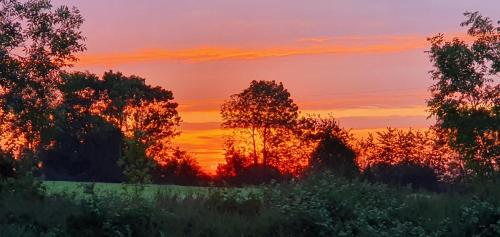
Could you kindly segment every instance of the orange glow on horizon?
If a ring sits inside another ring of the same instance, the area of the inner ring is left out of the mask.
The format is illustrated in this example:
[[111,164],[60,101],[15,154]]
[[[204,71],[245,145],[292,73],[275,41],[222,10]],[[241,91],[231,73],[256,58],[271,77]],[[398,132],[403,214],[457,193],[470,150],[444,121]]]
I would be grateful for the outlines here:
[[[214,174],[219,163],[224,163],[224,152],[223,147],[224,143],[223,136],[231,133],[229,131],[222,129],[208,129],[210,130],[190,131],[184,131],[175,141],[182,148],[187,150],[195,155],[195,158],[199,163],[203,170],[210,174]],[[374,134],[377,132],[385,131],[387,128],[370,128],[366,129],[352,129],[351,131],[356,139],[365,138],[371,133]],[[427,129],[422,127],[415,127],[414,130]]]
[[[224,136],[232,132],[220,128],[221,117],[218,110],[200,111],[184,111],[180,108],[180,115],[185,123],[181,123],[181,135],[175,139],[175,143],[180,145],[180,147],[193,153],[204,170],[210,173],[214,173],[218,164],[224,162]],[[416,116],[427,117],[426,106],[410,106],[412,107],[388,108],[369,107],[365,108],[356,108],[313,110],[302,110],[301,115],[314,114],[319,114],[322,116],[327,116],[331,113],[337,119],[357,117],[362,117],[374,119],[378,118],[383,119],[393,116],[406,117]],[[371,133],[384,130],[384,127],[380,128],[374,127],[372,128],[354,128],[351,130],[355,137],[364,137]],[[420,127],[414,127],[416,130]],[[341,127],[344,124],[340,123]]]
[[[408,106],[410,107],[389,108],[371,107],[351,108],[329,109],[306,109],[301,111],[302,115],[317,114],[324,116],[332,115],[336,118],[357,117],[376,117],[399,116],[426,116],[429,114],[425,111],[428,109],[424,106]],[[184,122],[195,123],[221,122],[220,112],[218,110],[198,111],[184,111],[180,110],[180,114]]]

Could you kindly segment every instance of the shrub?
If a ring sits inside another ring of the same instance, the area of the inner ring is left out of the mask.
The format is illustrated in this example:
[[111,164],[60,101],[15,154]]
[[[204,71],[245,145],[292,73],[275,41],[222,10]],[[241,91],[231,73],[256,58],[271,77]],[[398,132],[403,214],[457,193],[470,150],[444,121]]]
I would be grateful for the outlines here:
[[438,181],[437,176],[432,168],[419,164],[413,163],[387,164],[381,163],[383,164],[376,164],[369,167],[364,171],[363,176],[365,179],[371,182],[376,182],[400,186],[410,186],[415,189],[421,189],[421,188],[433,191],[438,190]]
[[274,181],[279,181],[283,179],[283,177],[279,170],[273,166],[257,164],[258,165],[251,165],[245,168],[241,173],[238,178],[242,184],[261,184],[268,183]]
[[130,139],[126,138],[125,141],[124,153],[122,157],[118,160],[118,165],[123,169],[123,173],[127,179],[128,183],[152,183],[152,178],[151,172],[156,164],[152,157],[148,157],[146,153],[146,147],[143,143],[136,139]]
[[9,178],[13,178],[16,176],[15,169],[15,162],[14,157],[10,155],[0,151],[0,180],[3,180]]
[[156,164],[153,170],[153,180],[157,183],[166,183],[184,185],[193,185],[197,186],[206,185],[211,178],[204,172],[199,164],[195,158],[186,152],[181,150],[177,148],[173,153],[171,158],[161,163]]
[[472,236],[500,236],[500,208],[488,202],[483,201],[475,199],[472,201],[472,205],[468,206],[462,208],[461,223],[462,232]]

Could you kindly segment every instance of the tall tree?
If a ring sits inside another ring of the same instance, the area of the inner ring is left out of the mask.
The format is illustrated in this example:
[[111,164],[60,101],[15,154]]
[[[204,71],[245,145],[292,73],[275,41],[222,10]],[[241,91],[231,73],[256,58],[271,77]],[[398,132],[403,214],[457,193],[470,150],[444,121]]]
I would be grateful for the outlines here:
[[262,157],[262,164],[265,165],[269,164],[270,155],[269,151],[276,147],[278,144],[284,142],[279,137],[285,134],[287,130],[293,129],[298,118],[298,107],[290,97],[290,93],[285,89],[282,83],[278,83],[274,81],[257,81],[253,80],[247,89],[238,94],[233,95],[221,106],[221,113],[223,120],[222,127],[227,128],[237,129],[248,135],[251,140],[252,152],[254,165],[259,163],[258,146],[259,141],[262,145],[261,151]]
[[0,0],[0,101],[2,109],[5,113],[15,115],[16,119],[12,120],[16,127],[21,128],[26,137],[29,149],[34,149],[41,133],[50,125],[53,114],[53,110],[59,102],[57,86],[60,82],[61,67],[69,66],[76,60],[75,53],[83,51],[85,47],[82,43],[84,39],[79,29],[84,20],[76,8],[69,9],[66,5],[54,8],[49,0],[32,0],[28,1],[6,0]]
[[467,32],[473,41],[469,44],[457,38],[450,41],[445,41],[444,36],[440,34],[429,39],[432,46],[429,52],[430,59],[434,67],[430,74],[435,83],[430,89],[432,96],[428,103],[431,115],[436,117],[437,121],[436,126],[449,136],[450,145],[459,152],[470,170],[479,175],[489,175],[499,168],[500,160],[500,86],[499,82],[500,62],[500,26],[494,24],[490,18],[481,16],[478,12],[465,12],[466,20],[460,25],[469,27]]

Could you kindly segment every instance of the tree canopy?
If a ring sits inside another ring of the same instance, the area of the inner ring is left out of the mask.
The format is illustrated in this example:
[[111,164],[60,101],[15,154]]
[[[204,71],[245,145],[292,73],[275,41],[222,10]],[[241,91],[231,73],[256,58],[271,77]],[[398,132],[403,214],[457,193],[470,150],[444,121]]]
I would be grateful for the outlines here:
[[[250,86],[240,93],[233,95],[222,105],[221,112],[223,120],[222,127],[227,128],[240,129],[251,138],[252,154],[254,164],[258,164],[261,156],[261,163],[265,165],[269,164],[270,155],[269,151],[277,146],[278,144],[283,142],[282,139],[287,131],[293,129],[298,118],[298,107],[290,97],[290,93],[284,88],[283,84],[275,81],[254,81],[251,82]],[[261,142],[261,152],[258,152],[258,143]]]
[[[123,170],[126,177],[133,182],[140,182],[151,181],[150,173],[155,169],[151,162],[166,163],[172,158],[173,150],[171,141],[179,133],[175,130],[180,120],[176,109],[177,105],[173,100],[173,93],[160,87],[154,87],[146,84],[145,79],[135,76],[125,76],[120,73],[110,72],[105,73],[101,78],[89,73],[76,72],[62,74],[62,81],[58,86],[62,95],[62,101],[55,111],[54,123],[43,135],[42,143],[53,144],[49,147],[44,160],[46,164],[45,170],[58,169],[59,174],[64,167],[71,170],[83,164],[93,168],[92,158],[101,156],[94,153],[109,151],[108,156],[101,158],[110,161],[107,163],[99,163],[103,168],[110,171],[119,169]],[[109,138],[106,140],[96,140],[93,134],[100,134]],[[80,173],[84,174],[89,169],[69,172],[75,174]],[[119,176],[115,175],[112,181],[120,180]],[[85,146],[90,142],[93,146]],[[88,173],[83,176],[88,178]],[[116,166],[119,161],[120,167]]]
[[61,68],[68,66],[76,60],[75,54],[86,49],[83,43],[84,38],[80,30],[83,19],[78,9],[65,6],[54,8],[48,0],[37,0],[22,2],[11,0],[0,0],[0,105],[5,114],[12,116],[11,122],[25,133],[29,147],[33,149],[41,133],[51,122],[51,116],[53,116],[53,109],[59,104],[57,86],[61,80],[60,76]]
[[301,119],[299,128],[301,133],[300,137],[305,141],[302,144],[303,149],[311,148],[314,149],[304,156],[309,156],[309,168],[313,171],[318,171],[327,170],[331,171],[334,175],[348,177],[352,178],[358,175],[360,171],[357,164],[356,157],[356,153],[352,144],[353,136],[348,130],[341,128],[336,120],[330,114],[330,117],[324,118],[319,116],[315,117],[306,117]]
[[461,154],[469,170],[480,175],[491,175],[500,163],[500,82],[499,76],[500,68],[500,22],[495,25],[489,17],[484,17],[477,12],[465,12],[466,20],[460,25],[469,27],[467,34],[474,40],[469,44],[457,38],[447,42],[442,34],[430,38],[431,48],[428,52],[434,68],[430,73],[435,84],[430,88],[432,95],[428,105],[431,115],[437,118],[436,127],[449,134],[449,144]]

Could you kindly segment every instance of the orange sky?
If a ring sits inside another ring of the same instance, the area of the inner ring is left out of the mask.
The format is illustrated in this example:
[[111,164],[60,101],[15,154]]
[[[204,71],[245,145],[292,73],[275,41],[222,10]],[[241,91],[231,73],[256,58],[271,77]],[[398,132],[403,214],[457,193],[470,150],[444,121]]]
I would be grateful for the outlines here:
[[251,80],[275,80],[283,82],[304,114],[309,113],[332,114],[339,119],[341,125],[361,135],[387,126],[421,128],[433,123],[427,119],[425,100],[429,95],[426,89],[432,84],[428,72],[431,68],[425,53],[428,47],[426,38],[441,32],[449,36],[462,36],[464,31],[459,27],[464,10],[479,10],[485,15],[493,17],[500,15],[500,3],[496,0],[393,1],[389,0],[373,1],[366,0],[346,1],[325,0],[309,1],[281,1],[273,0],[233,1],[227,0],[199,1],[189,0],[181,1],[85,0],[55,0],[56,4],[74,5],[80,9],[85,20],[83,32],[87,37],[87,51],[79,56],[80,60],[74,70],[87,70],[100,75],[109,69],[145,77],[149,83],[173,90],[182,120],[182,135],[175,141],[183,148],[194,154],[205,169],[213,171],[222,159],[223,135],[228,132],[220,129],[219,107],[224,100],[248,86]]

